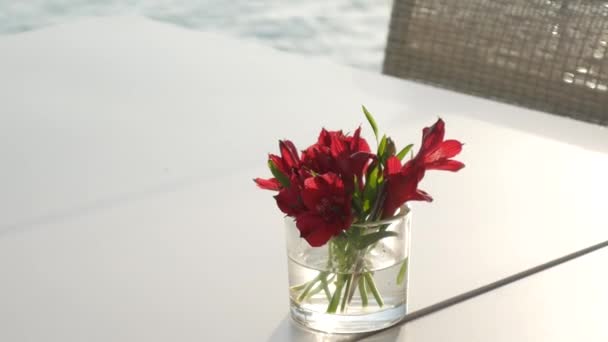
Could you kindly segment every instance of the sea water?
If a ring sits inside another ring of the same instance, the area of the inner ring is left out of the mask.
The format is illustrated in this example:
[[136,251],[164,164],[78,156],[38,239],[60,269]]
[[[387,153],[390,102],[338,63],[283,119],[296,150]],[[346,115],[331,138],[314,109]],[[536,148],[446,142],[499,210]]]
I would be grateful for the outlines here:
[[41,0],[0,1],[0,33],[10,34],[42,28],[51,25],[68,22],[75,19],[90,16],[131,15],[141,15],[152,19],[171,23],[194,30],[219,32],[244,39],[257,41],[277,49],[313,56],[321,56],[336,62],[379,72],[384,53],[392,0],[386,0],[238,0]]

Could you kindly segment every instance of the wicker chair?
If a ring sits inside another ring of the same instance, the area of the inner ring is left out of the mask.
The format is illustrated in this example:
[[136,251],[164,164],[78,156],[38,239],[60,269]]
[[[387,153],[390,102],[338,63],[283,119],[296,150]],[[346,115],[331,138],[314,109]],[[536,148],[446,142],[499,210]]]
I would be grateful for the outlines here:
[[394,0],[390,29],[383,70],[387,74],[420,81],[467,93],[478,95],[603,125],[608,125],[608,41],[608,1],[580,0],[576,1],[560,0]]

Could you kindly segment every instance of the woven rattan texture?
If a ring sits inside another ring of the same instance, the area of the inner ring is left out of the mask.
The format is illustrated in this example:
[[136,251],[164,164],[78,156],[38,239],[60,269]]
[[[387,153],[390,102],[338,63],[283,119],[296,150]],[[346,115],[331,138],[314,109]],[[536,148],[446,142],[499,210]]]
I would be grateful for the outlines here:
[[433,84],[463,92],[499,100],[599,124],[608,125],[608,1],[525,0],[394,0],[389,36],[383,70],[387,74]]

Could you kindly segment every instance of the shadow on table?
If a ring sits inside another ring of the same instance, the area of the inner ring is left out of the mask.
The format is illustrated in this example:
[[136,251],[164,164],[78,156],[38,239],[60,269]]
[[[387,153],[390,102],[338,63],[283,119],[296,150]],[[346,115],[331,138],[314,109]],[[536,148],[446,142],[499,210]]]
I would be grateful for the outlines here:
[[[283,342],[287,341],[292,342],[343,342],[358,341],[358,335],[346,335],[342,334],[338,335],[326,334],[305,329],[292,321],[287,315],[280,323],[266,342]],[[400,331],[399,327],[398,328],[390,329],[379,334],[362,340],[368,342],[391,342],[398,341]]]

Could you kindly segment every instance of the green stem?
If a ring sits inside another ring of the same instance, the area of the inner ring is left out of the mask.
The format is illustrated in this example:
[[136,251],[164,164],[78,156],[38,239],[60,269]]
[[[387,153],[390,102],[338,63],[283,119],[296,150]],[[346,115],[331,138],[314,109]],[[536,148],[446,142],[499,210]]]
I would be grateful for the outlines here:
[[314,296],[315,295],[323,290],[323,287],[321,283],[318,284],[318,285],[307,294],[305,300],[307,300]]
[[368,303],[368,299],[367,292],[366,283],[363,277],[359,277],[358,283],[359,287],[360,297],[361,297],[362,307],[367,307]]
[[[328,281],[326,278],[326,273],[317,283],[318,283],[318,285],[308,293],[305,299],[308,299],[312,297],[321,291],[324,290],[328,301],[329,300],[331,299],[331,294],[327,285]],[[332,276],[329,281],[333,280],[333,276]]]
[[405,278],[406,273],[407,273],[408,260],[409,259],[405,258],[401,267],[398,274],[396,282],[397,282],[397,285],[401,285],[403,282]]
[[359,251],[356,255],[357,264],[355,266],[354,272],[352,275],[352,282],[353,286],[351,288],[349,292],[347,292],[348,296],[347,303],[350,303],[358,286],[361,275],[364,267],[364,254],[362,255]]
[[384,190],[385,186],[384,182],[378,186],[376,201],[375,201],[373,206],[370,212],[370,221],[374,221],[379,219],[381,217],[382,211],[382,207],[384,203],[386,196],[386,194]]
[[322,285],[324,291],[328,301],[331,300],[331,293],[329,290],[328,283],[332,281],[334,277],[333,275],[329,280],[328,280],[326,276],[321,279]]
[[354,274],[348,274],[344,276],[346,276],[347,278],[346,288],[344,292],[344,297],[343,295],[340,311],[343,312],[345,311],[346,305],[349,300],[349,294],[351,291],[351,287],[353,286]]
[[328,257],[327,268],[328,270],[332,270],[333,266],[333,260],[334,256],[333,255],[333,251],[335,247],[336,244],[334,240],[330,240],[328,248]]
[[299,285],[293,286],[290,288],[293,292],[294,291],[298,292],[302,290],[308,286],[309,282],[304,283]]
[[336,288],[329,304],[327,309],[327,313],[336,313],[337,310],[340,302],[340,298],[341,294],[344,284],[344,276],[343,274],[339,274],[337,280]]
[[321,272],[312,280],[307,283],[307,285],[303,291],[298,297],[298,302],[302,302],[306,298],[308,294],[316,283],[318,283],[323,272]]
[[366,281],[367,287],[369,288],[373,295],[378,305],[381,307],[384,305],[383,299],[382,298],[376,287],[375,282],[370,272],[364,273],[364,277]]

